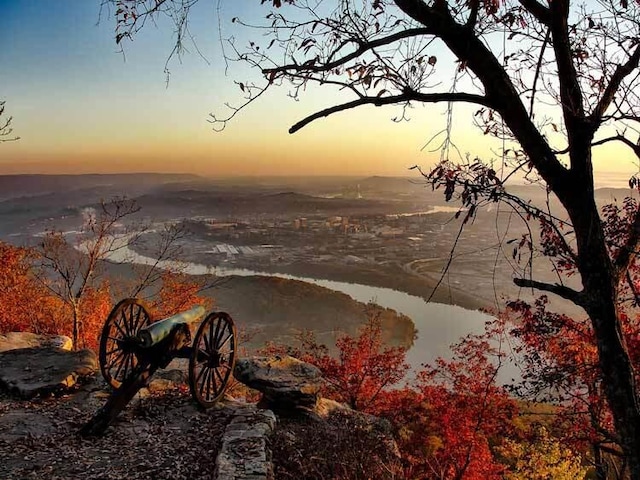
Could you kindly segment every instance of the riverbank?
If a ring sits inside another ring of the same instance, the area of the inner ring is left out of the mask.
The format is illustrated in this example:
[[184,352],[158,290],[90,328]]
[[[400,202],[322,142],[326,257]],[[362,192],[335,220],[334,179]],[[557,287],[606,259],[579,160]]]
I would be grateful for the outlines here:
[[409,272],[399,265],[370,266],[366,265],[346,265],[303,263],[294,263],[289,265],[278,266],[268,269],[267,273],[277,273],[290,275],[298,277],[307,277],[316,279],[350,283],[395,290],[436,303],[458,306],[470,310],[476,310],[493,307],[493,303],[489,300],[456,287],[451,287],[445,280],[431,297],[432,293],[438,283],[438,279],[425,275],[420,275]]

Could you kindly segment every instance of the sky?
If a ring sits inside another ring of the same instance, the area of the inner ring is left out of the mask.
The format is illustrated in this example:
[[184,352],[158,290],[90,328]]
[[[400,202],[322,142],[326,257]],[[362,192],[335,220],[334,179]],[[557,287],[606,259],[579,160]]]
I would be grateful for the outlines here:
[[[5,100],[7,112],[13,116],[14,133],[22,138],[18,142],[0,143],[0,173],[53,173],[186,172],[211,176],[260,175],[412,175],[408,168],[416,164],[426,168],[434,164],[440,154],[421,147],[446,124],[444,106],[417,106],[408,113],[412,121],[395,123],[391,119],[400,112],[392,107],[366,107],[322,119],[290,136],[288,127],[318,109],[334,104],[336,97],[323,90],[310,90],[297,102],[288,97],[286,88],[271,91],[234,118],[224,131],[216,134],[207,121],[210,113],[225,114],[225,103],[238,104],[243,97],[235,81],[256,75],[237,63],[225,68],[220,46],[219,17],[222,21],[222,37],[236,36],[238,43],[247,43],[249,37],[230,22],[233,17],[252,18],[268,14],[268,7],[257,0],[223,1],[220,18],[214,0],[201,0],[191,18],[191,29],[202,57],[191,45],[190,52],[170,64],[170,81],[163,70],[174,42],[172,26],[166,22],[148,26],[132,42],[126,42],[124,56],[115,43],[113,12],[100,11],[100,0],[0,0],[0,100]],[[493,156],[489,140],[470,124],[474,107],[455,107],[455,140],[464,153]],[[605,174],[624,177],[638,169],[625,157],[615,164],[599,167]]]

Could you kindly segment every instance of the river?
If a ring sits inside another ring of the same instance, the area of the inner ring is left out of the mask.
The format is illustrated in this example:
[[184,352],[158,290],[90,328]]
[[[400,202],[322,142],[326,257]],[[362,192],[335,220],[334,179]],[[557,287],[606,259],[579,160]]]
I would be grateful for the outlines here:
[[[449,347],[467,333],[479,333],[483,331],[485,322],[491,319],[490,315],[453,305],[427,302],[422,298],[392,289],[351,283],[303,277],[284,274],[218,267],[213,267],[190,262],[164,262],[159,264],[159,268],[174,268],[178,266],[186,273],[195,275],[212,274],[220,276],[269,276],[303,281],[347,294],[355,300],[365,303],[372,301],[380,306],[393,309],[411,318],[414,322],[417,333],[417,338],[407,354],[407,361],[415,372],[423,363],[432,361],[439,356],[447,357],[451,354]],[[109,258],[111,261],[153,265],[157,260],[142,255],[124,245],[111,254]]]

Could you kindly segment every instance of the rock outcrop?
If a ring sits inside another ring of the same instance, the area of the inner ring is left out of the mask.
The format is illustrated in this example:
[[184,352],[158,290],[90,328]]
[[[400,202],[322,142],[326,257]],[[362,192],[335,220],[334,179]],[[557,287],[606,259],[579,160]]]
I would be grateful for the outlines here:
[[63,335],[50,335],[36,334],[28,332],[10,332],[4,335],[0,335],[0,352],[17,349],[42,347],[44,348],[51,347],[60,348],[64,350],[72,350],[72,339]]
[[399,458],[400,454],[399,449],[394,436],[392,424],[387,420],[364,412],[353,410],[347,405],[325,398],[320,398],[311,414],[320,420],[327,420],[333,415],[341,415],[346,418],[350,418],[349,422],[352,426],[356,426],[362,430],[370,432],[379,438],[381,442],[385,447],[390,456]]
[[289,356],[277,357],[254,357],[238,359],[234,370],[235,378],[246,385],[263,393],[262,405],[279,412],[302,410],[313,410],[317,403],[322,382],[321,372],[317,367]]
[[75,352],[71,352],[60,348],[28,348],[8,350],[0,353],[0,385],[12,392],[24,398],[30,398],[40,395],[46,395],[63,391],[73,387],[80,378],[95,374],[99,368],[96,354],[91,350],[87,349]]

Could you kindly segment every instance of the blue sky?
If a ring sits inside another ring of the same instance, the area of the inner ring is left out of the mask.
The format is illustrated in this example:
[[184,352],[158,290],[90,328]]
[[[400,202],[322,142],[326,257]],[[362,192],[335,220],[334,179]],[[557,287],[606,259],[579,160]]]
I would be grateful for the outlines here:
[[[0,173],[41,172],[138,171],[192,171],[211,175],[282,174],[367,174],[406,175],[408,167],[426,160],[420,148],[430,134],[420,122],[397,125],[389,120],[398,112],[373,108],[324,120],[292,136],[286,132],[291,124],[332,100],[323,92],[311,93],[298,103],[287,98],[286,89],[271,93],[234,120],[222,134],[213,133],[207,120],[209,112],[225,112],[224,102],[236,103],[241,99],[239,90],[232,80],[245,78],[248,73],[241,65],[232,65],[227,77],[221,55],[215,1],[201,1],[193,13],[191,29],[207,62],[190,47],[190,53],[172,62],[169,86],[165,83],[164,64],[173,45],[172,25],[167,22],[149,26],[132,42],[125,43],[125,55],[120,54],[114,40],[114,21],[105,10],[98,24],[99,1],[77,0],[0,0],[0,42],[5,46],[0,53],[0,95],[14,119],[14,131],[21,136],[21,141],[2,145],[0,152]],[[233,16],[248,17],[269,13],[256,2],[223,2],[223,36],[235,35],[240,44],[248,39],[229,22]]]

